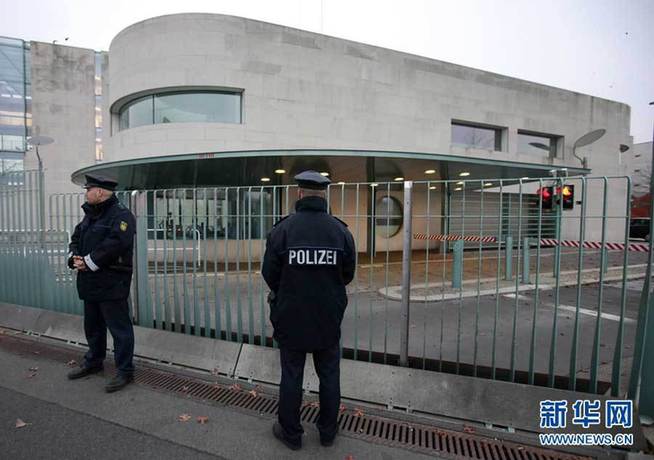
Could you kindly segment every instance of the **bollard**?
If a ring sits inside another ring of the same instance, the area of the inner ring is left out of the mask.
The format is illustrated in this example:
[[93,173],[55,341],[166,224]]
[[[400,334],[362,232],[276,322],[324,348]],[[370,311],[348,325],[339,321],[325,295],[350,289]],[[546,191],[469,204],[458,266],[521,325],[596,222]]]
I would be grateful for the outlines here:
[[529,275],[530,267],[530,255],[529,238],[525,237],[523,240],[522,261],[522,283],[529,284],[530,280],[530,273]]
[[513,241],[511,236],[505,236],[505,263],[506,261],[505,270],[505,280],[512,280],[512,259]]
[[462,284],[462,276],[463,254],[463,250],[464,244],[463,240],[457,240],[453,245],[453,258],[452,281],[452,287],[457,289],[461,288]]

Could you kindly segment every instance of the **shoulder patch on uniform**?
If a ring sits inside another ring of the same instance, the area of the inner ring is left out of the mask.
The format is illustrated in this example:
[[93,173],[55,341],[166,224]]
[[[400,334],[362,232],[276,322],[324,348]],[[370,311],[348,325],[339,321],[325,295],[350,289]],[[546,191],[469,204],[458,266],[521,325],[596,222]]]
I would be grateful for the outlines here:
[[128,227],[128,223],[124,221],[121,221],[120,224],[120,230],[124,232],[126,231]]
[[348,225],[343,221],[337,217],[333,216],[331,216],[346,227],[348,227]]
[[272,226],[274,227],[276,226],[289,217],[290,217],[290,213],[289,215],[285,216],[282,218],[277,222]]

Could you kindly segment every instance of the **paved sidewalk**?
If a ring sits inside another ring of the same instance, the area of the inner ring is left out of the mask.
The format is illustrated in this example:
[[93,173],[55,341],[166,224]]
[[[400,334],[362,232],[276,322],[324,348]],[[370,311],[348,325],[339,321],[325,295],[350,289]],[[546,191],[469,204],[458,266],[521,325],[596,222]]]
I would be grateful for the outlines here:
[[[56,361],[35,353],[48,347],[47,342],[34,340],[30,353],[12,351],[6,346],[13,336],[0,334],[0,406],[0,457],[14,460],[59,458],[72,459],[83,458],[106,459],[124,458],[147,459],[189,458],[264,459],[350,459],[420,459],[435,458],[405,450],[374,444],[340,435],[332,448],[321,447],[315,426],[305,426],[304,448],[293,453],[273,438],[271,431],[273,419],[246,414],[230,408],[207,404],[154,390],[135,384],[118,393],[106,394],[103,387],[108,375],[95,375],[76,381],[68,381],[65,376],[70,369],[65,362]],[[194,417],[188,422],[179,422],[180,414],[189,414]],[[208,416],[208,424],[196,423],[196,416]],[[29,424],[16,429],[17,418]]]

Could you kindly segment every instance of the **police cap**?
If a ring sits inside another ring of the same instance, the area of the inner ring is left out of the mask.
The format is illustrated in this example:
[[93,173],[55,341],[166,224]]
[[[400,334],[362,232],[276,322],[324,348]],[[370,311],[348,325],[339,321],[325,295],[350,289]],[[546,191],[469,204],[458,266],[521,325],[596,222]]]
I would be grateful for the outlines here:
[[102,188],[110,191],[114,191],[118,184],[115,180],[109,179],[101,176],[89,174],[85,175],[86,181],[84,188],[88,189],[94,187]]
[[328,178],[313,170],[308,170],[297,174],[294,178],[298,184],[299,187],[307,189],[321,190],[325,190],[331,182]]

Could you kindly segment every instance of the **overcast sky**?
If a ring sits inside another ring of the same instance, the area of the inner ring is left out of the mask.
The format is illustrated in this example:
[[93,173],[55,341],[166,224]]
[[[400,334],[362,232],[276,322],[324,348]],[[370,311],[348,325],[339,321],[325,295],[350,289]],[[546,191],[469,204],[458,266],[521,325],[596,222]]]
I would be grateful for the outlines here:
[[112,38],[122,29],[135,22],[158,15],[185,12],[209,12],[242,16],[411,53],[627,103],[632,109],[631,133],[636,143],[653,140],[654,106],[647,106],[654,98],[654,0],[310,0],[186,0],[182,1],[156,0],[0,0],[0,35],[40,41],[61,43],[107,51]]

